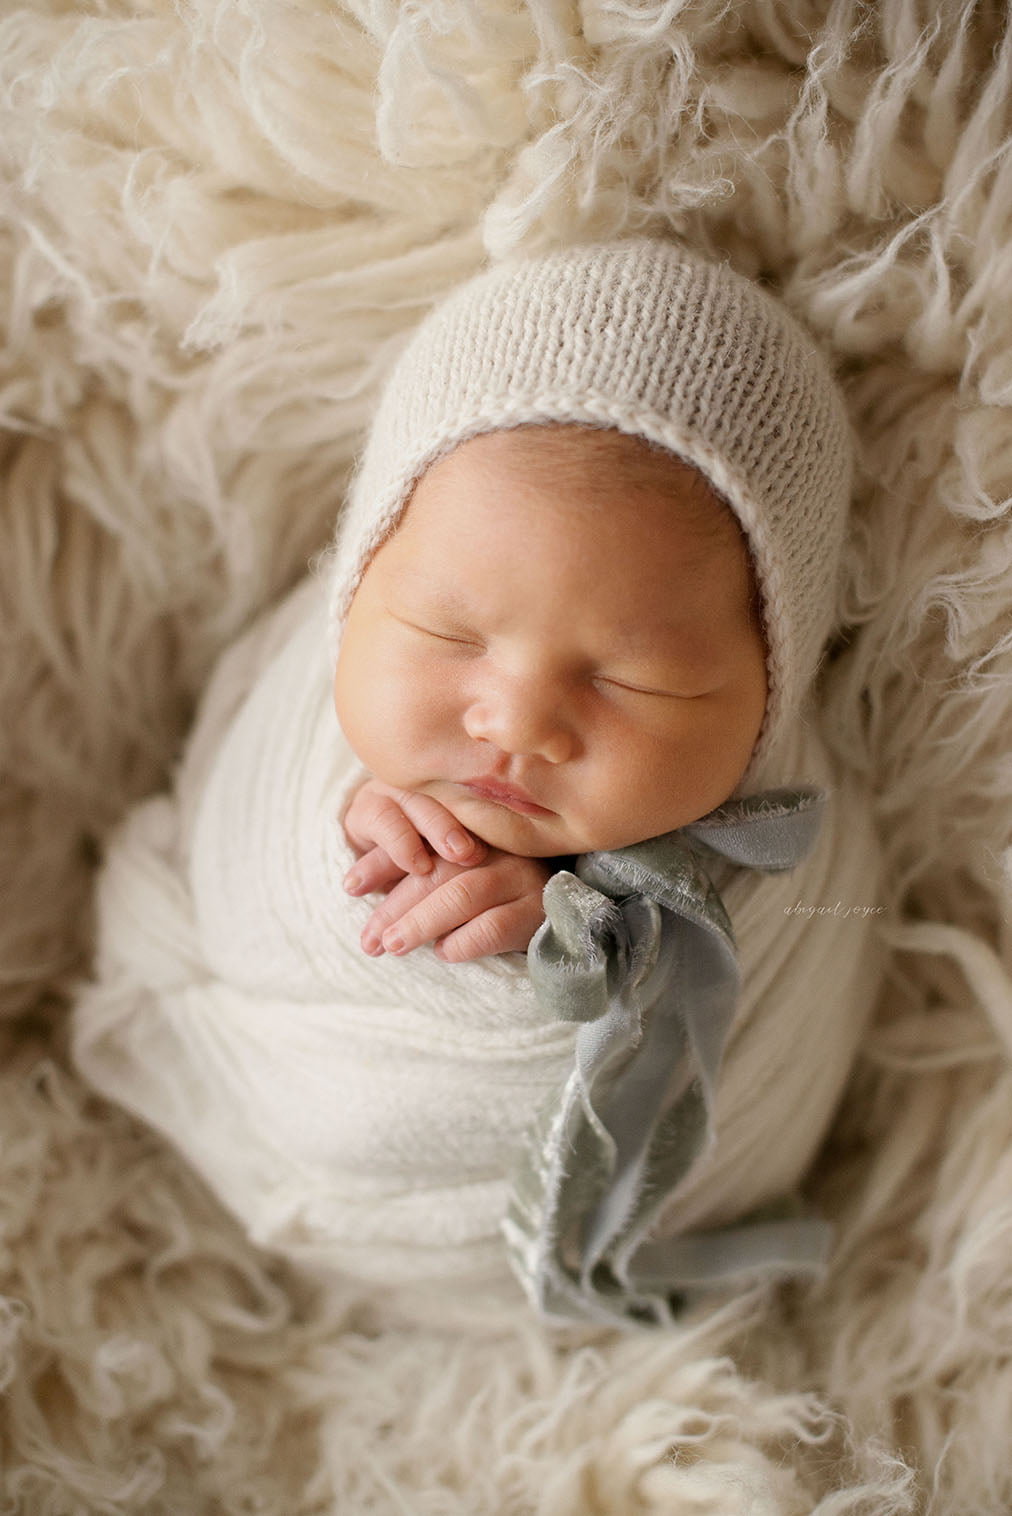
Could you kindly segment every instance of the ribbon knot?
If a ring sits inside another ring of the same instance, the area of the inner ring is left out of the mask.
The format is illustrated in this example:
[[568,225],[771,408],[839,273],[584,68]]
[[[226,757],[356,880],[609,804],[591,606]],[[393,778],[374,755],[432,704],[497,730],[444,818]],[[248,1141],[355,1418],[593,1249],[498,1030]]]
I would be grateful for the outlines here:
[[715,1139],[713,1112],[718,1070],[737,1002],[740,976],[731,922],[706,866],[715,855],[764,872],[791,868],[814,844],[825,801],[823,792],[798,786],[730,801],[688,827],[621,850],[580,855],[572,872],[555,873],[544,890],[546,919],[529,946],[528,965],[537,996],[554,1017],[579,1023],[571,1071],[532,1125],[503,1226],[511,1262],[533,1304],[547,1316],[611,1322],[670,1322],[696,1290],[757,1275],[811,1272],[824,1260],[829,1228],[818,1220],[765,1214],[719,1230],[656,1239],[650,1232],[661,1209]]

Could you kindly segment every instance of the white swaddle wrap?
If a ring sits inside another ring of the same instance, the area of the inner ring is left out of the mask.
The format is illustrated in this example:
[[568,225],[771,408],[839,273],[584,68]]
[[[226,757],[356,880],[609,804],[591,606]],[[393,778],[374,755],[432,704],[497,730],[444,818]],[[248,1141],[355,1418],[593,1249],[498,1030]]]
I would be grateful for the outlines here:
[[[99,950],[95,976],[74,1013],[74,1053],[80,1069],[99,1090],[157,1127],[179,1148],[259,1243],[378,1284],[410,1284],[439,1278],[504,1280],[508,1275],[501,1225],[525,1132],[545,1098],[567,1076],[575,1032],[539,1007],[520,954],[449,966],[424,947],[402,958],[369,958],[357,939],[376,901],[350,898],[341,883],[353,856],[340,827],[341,810],[364,775],[335,722],[322,588],[309,579],[226,654],[210,684],[173,793],[141,804],[112,839],[99,890]],[[834,1111],[880,972],[872,918],[857,908],[874,904],[878,856],[863,799],[836,779],[813,726],[800,723],[781,756],[786,772],[763,777],[819,784],[831,796],[819,840],[810,856],[786,876],[728,868],[719,881],[737,940],[745,986],[718,1085],[716,1147],[673,1197],[664,1221],[676,1230],[728,1221],[796,1187]]]

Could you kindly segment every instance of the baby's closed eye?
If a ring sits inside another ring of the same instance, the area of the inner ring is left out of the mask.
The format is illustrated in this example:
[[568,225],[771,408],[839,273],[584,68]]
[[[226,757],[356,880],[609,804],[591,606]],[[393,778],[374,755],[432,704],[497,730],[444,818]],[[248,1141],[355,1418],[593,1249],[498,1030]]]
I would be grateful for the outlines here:
[[484,640],[476,633],[463,629],[443,627],[409,619],[395,614],[394,619],[403,626],[426,637],[442,642],[478,649],[484,651],[486,645]]
[[697,699],[702,694],[708,693],[709,689],[689,691],[643,685],[605,674],[593,675],[593,683],[631,694],[664,699]]
[[[584,669],[573,669],[570,681],[636,696],[662,700],[695,699],[712,692],[719,685],[716,677],[686,679],[677,682],[647,673],[640,676],[591,667]],[[488,639],[471,628],[413,619],[394,613],[394,619],[407,628],[423,637],[473,654],[484,655],[491,651]]]

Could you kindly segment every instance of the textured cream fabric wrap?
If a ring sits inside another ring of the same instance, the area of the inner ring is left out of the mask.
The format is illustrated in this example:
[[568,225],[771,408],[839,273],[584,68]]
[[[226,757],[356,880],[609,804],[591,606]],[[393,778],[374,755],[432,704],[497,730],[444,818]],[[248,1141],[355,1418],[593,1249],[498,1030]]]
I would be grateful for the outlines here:
[[[340,826],[341,807],[363,773],[339,732],[332,709],[323,589],[310,579],[227,653],[209,687],[172,795],[151,799],[134,812],[113,839],[99,894],[100,946],[96,979],[75,1011],[74,1042],[78,1066],[97,1088],[163,1130],[260,1242],[317,1264],[393,1285],[443,1277],[504,1282],[508,1276],[499,1228],[523,1132],[544,1097],[567,1072],[574,1028],[549,1022],[534,997],[520,954],[457,966],[441,964],[428,949],[373,961],[357,945],[371,903],[346,896],[340,881],[352,858]],[[726,1220],[795,1185],[835,1108],[878,972],[866,918],[784,914],[798,901],[873,900],[877,857],[860,800],[839,788],[813,856],[787,877],[729,871],[722,890],[738,935],[746,989],[720,1083],[717,1150],[668,1208],[673,1227]],[[833,789],[832,775],[812,725],[796,726],[789,774]]]

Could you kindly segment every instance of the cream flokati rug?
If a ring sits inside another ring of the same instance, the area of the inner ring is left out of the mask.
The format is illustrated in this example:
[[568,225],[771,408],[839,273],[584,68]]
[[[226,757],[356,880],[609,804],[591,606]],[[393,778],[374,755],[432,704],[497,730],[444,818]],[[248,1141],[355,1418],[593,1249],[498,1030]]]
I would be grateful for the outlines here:
[[[1012,988],[1008,977],[1012,792],[1012,41],[998,0],[583,0],[98,0],[5,7],[0,26],[0,150],[4,159],[3,538],[0,556],[3,1065],[0,1075],[0,1489],[12,1512],[456,1516],[836,1516],[1002,1512],[1012,1505]],[[668,1335],[548,1334],[528,1316],[395,1317],[382,1301],[338,1287],[322,1296],[251,1246],[157,1139],[84,1092],[66,1064],[64,1014],[89,953],[89,885],[102,836],[131,801],[164,783],[215,653],[293,580],[328,536],[378,384],[406,330],[486,253],[668,227],[775,284],[836,350],[866,457],[845,593],[850,627],[825,675],[837,753],[872,785],[887,851],[890,979],[811,1190],[839,1226],[831,1272],[818,1290],[714,1304]]]

